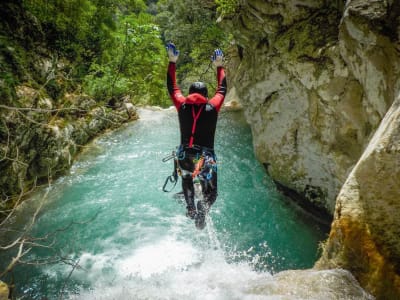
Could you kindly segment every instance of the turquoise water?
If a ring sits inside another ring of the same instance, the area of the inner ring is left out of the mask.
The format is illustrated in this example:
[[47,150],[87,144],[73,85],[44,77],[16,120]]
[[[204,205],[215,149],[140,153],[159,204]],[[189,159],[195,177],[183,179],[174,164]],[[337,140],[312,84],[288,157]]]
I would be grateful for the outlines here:
[[[251,131],[239,112],[221,112],[216,138],[216,148],[218,163],[219,196],[209,215],[206,228],[201,231],[196,229],[193,222],[185,217],[185,205],[173,195],[181,190],[178,185],[172,193],[164,193],[161,189],[165,179],[172,171],[172,161],[163,164],[162,159],[170,154],[179,141],[177,120],[175,110],[154,111],[141,109],[139,120],[118,131],[103,136],[88,147],[73,166],[70,173],[56,181],[48,190],[45,204],[31,235],[40,237],[59,229],[54,237],[49,237],[48,241],[53,243],[51,248],[34,248],[24,259],[29,260],[62,257],[70,263],[18,267],[14,273],[18,294],[27,299],[265,299],[253,296],[258,283],[273,279],[271,275],[282,270],[310,268],[318,257],[318,243],[326,237],[326,233],[309,217],[291,205],[289,201],[279,194],[259,163],[255,159],[252,148]],[[38,196],[23,206],[15,223],[22,225],[43,196]]]

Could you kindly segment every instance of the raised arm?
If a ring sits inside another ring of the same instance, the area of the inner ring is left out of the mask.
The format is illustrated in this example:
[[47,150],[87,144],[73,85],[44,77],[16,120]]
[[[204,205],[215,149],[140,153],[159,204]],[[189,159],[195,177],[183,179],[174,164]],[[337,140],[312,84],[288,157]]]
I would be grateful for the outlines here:
[[216,49],[213,54],[212,59],[214,66],[216,66],[217,70],[217,87],[216,92],[213,98],[209,100],[209,103],[213,105],[215,109],[216,109],[218,113],[220,109],[221,108],[224,101],[227,90],[227,85],[226,80],[225,71],[223,67],[223,53],[220,49]]
[[176,62],[178,58],[179,54],[179,52],[176,48],[174,44],[170,43],[168,43],[166,48],[168,53],[169,61],[168,69],[167,74],[167,86],[169,94],[177,110],[179,110],[181,106],[184,102],[186,98],[183,95],[176,82]]

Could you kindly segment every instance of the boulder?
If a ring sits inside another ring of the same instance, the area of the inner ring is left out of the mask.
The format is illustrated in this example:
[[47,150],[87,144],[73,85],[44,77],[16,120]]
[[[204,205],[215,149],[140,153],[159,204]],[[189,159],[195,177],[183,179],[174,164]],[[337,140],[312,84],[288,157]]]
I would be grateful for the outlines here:
[[324,248],[323,256],[317,263],[318,268],[332,268],[341,267],[351,271],[364,287],[379,299],[400,299],[400,293],[400,155],[400,95],[386,115],[362,156],[352,171],[342,188],[337,199],[335,214],[329,238]]

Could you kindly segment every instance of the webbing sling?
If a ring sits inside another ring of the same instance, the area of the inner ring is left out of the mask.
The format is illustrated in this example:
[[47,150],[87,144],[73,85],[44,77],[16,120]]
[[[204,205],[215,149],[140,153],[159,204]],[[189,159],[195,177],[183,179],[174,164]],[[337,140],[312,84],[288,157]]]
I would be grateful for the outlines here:
[[191,136],[189,142],[189,147],[193,147],[194,135],[196,128],[196,124],[199,117],[204,107],[202,105],[196,115],[195,111],[194,106],[193,104],[192,109],[192,114],[193,118],[192,131]]
[[[161,161],[165,162],[171,159],[174,159],[174,168],[172,174],[166,178],[165,182],[162,188],[163,191],[165,192],[169,192],[173,190],[177,183],[178,179],[178,173],[177,168],[178,170],[177,160],[175,150],[174,152],[173,150],[172,155],[166,157]],[[172,183],[173,185],[170,190],[167,190],[167,186],[168,182]]]

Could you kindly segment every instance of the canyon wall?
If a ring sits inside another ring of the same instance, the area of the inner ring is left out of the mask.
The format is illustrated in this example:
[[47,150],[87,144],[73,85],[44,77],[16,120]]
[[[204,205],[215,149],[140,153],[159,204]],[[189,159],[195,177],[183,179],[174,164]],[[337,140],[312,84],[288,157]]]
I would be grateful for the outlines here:
[[246,117],[251,126],[256,154],[278,186],[291,191],[305,204],[334,215],[329,238],[324,248],[323,255],[316,265],[316,269],[341,268],[349,270],[367,291],[371,292],[378,299],[400,299],[400,231],[400,217],[400,113],[399,82],[400,44],[400,3],[396,1],[370,0],[328,1],[241,1],[236,14],[222,18],[221,24],[235,36],[234,49],[230,51],[229,72],[230,85],[234,87],[238,98],[244,107]]
[[253,1],[240,1],[238,13],[222,20],[222,25],[234,35],[235,49],[229,53],[229,84],[233,86],[245,110],[245,115],[252,128],[254,147],[257,157],[266,167],[270,175],[281,187],[295,192],[306,206],[311,204],[314,208],[333,214],[336,196],[392,102],[398,89],[399,59],[397,44],[397,28],[398,4],[387,1],[348,1],[346,7],[343,1]]

